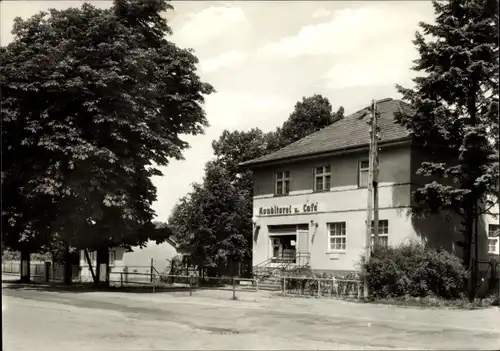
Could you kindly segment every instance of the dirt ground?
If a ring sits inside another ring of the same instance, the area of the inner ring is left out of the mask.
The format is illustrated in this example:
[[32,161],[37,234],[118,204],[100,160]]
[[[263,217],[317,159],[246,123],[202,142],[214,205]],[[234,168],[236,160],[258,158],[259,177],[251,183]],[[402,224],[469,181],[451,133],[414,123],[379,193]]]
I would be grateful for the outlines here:
[[409,308],[355,303],[332,300],[277,297],[265,292],[238,292],[238,301],[231,300],[232,293],[228,291],[199,291],[190,296],[187,292],[169,293],[135,293],[113,292],[50,291],[38,288],[18,288],[8,283],[3,283],[3,349],[7,351],[28,350],[143,350],[192,349],[244,350],[253,349],[284,350],[315,349],[319,350],[346,349],[500,349],[500,312],[498,308],[468,311]]

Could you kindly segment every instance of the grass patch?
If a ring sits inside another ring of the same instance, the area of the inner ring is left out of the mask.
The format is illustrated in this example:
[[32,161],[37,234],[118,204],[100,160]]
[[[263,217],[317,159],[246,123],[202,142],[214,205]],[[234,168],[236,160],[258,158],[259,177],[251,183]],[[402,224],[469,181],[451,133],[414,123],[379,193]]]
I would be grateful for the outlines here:
[[486,308],[499,305],[499,297],[498,293],[480,299],[478,298],[471,302],[465,297],[462,297],[454,299],[446,299],[434,296],[420,297],[414,297],[408,296],[389,298],[373,298],[366,300],[357,300],[362,303],[369,303],[390,305],[408,307],[436,308],[459,309],[469,310]]

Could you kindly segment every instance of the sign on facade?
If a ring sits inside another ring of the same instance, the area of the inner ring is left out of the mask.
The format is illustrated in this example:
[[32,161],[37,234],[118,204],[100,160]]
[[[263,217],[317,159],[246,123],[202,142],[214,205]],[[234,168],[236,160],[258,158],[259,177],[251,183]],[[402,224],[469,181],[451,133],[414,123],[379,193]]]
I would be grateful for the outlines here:
[[281,206],[259,207],[259,216],[278,215],[288,215],[304,213],[313,213],[318,211],[318,204],[316,201],[315,203],[305,204],[298,206]]

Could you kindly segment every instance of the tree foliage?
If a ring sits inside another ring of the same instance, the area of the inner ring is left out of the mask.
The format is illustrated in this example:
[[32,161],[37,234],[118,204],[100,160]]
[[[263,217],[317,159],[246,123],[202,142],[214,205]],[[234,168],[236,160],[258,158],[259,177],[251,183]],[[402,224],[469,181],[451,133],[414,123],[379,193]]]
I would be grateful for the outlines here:
[[192,257],[194,262],[201,266],[208,267],[215,267],[227,263],[229,257],[242,261],[245,257],[249,257],[249,233],[244,231],[245,224],[245,203],[244,194],[240,192],[237,186],[231,182],[227,171],[215,162],[209,162],[206,167],[206,174],[202,184],[195,185],[193,192],[181,200],[174,210],[169,224],[174,228],[178,239],[181,243],[193,246],[194,250]]
[[302,101],[297,102],[293,111],[290,115],[287,121],[283,123],[282,127],[277,129],[276,134],[278,141],[275,147],[277,149],[281,148],[305,137],[327,126],[344,117],[344,108],[340,107],[336,113],[333,113],[331,104],[327,98],[318,94],[308,97],[303,97]]
[[207,163],[203,183],[194,185],[193,191],[181,199],[175,206],[169,219],[169,223],[177,241],[183,244],[191,245],[194,249],[193,258],[198,265],[213,266],[226,263],[229,255],[241,261],[251,258],[252,244],[252,236],[253,188],[252,171],[239,168],[239,163],[265,155],[304,137],[330,124],[343,115],[342,107],[337,114],[333,114],[331,105],[327,99],[319,95],[314,95],[297,103],[294,111],[283,125],[274,132],[265,133],[257,128],[246,131],[224,131],[218,139],[212,142],[215,159]]
[[251,257],[252,234],[252,191],[251,172],[240,172],[237,165],[244,160],[260,156],[266,152],[265,141],[267,136],[258,129],[253,129],[248,132],[232,132],[224,131],[219,139],[212,143],[216,159],[207,163],[205,169],[205,174],[202,184],[195,184],[192,192],[183,197],[175,206],[169,220],[169,225],[173,231],[175,240],[180,243],[189,245],[194,248],[193,259],[199,266],[213,267],[227,263],[229,257],[235,260],[244,261]]
[[2,214],[3,233],[9,247],[25,241],[34,249],[47,242],[55,232],[62,241],[77,247],[92,249],[105,246],[142,244],[149,239],[162,241],[167,232],[156,230],[152,222],[154,212],[151,206],[156,199],[156,190],[151,180],[152,176],[162,174],[155,166],[165,166],[171,158],[180,159],[187,143],[180,138],[184,134],[199,135],[208,124],[202,105],[205,95],[214,91],[210,85],[201,81],[196,72],[197,59],[191,51],[179,48],[165,37],[172,32],[160,13],[172,8],[165,0],[115,0],[112,8],[103,10],[86,3],[80,8],[42,12],[26,20],[16,17],[13,30],[14,41],[0,50],[0,64],[3,153],[2,187],[8,191],[3,195]]
[[417,213],[423,214],[445,210],[456,211],[463,219],[465,239],[460,243],[464,248],[464,262],[468,266],[470,258],[474,218],[493,205],[492,195],[496,194],[495,186],[498,181],[498,77],[499,61],[498,54],[498,0],[475,0],[463,1],[451,0],[444,2],[433,2],[436,15],[435,24],[420,23],[422,33],[417,33],[414,43],[421,57],[415,61],[414,70],[422,74],[414,79],[415,89],[397,87],[404,97],[416,110],[416,114],[410,118],[398,115],[399,122],[409,129],[422,149],[430,155],[430,159],[422,163],[418,173],[429,177],[428,183],[414,192]]

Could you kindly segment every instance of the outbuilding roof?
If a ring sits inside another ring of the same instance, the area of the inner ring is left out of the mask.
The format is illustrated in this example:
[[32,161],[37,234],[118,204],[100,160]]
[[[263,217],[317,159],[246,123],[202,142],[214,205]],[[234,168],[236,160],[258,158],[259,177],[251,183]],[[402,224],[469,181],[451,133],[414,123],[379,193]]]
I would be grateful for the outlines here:
[[[281,149],[258,158],[243,162],[240,166],[245,167],[250,166],[254,166],[287,159],[291,160],[298,157],[313,155],[365,146],[369,145],[369,127],[366,122],[369,117],[369,105],[367,107],[336,122]],[[395,121],[395,113],[400,112],[407,115],[413,115],[414,111],[408,104],[402,101],[388,98],[377,101],[377,110],[379,113],[380,143],[404,139],[409,137],[408,131],[402,126]]]

